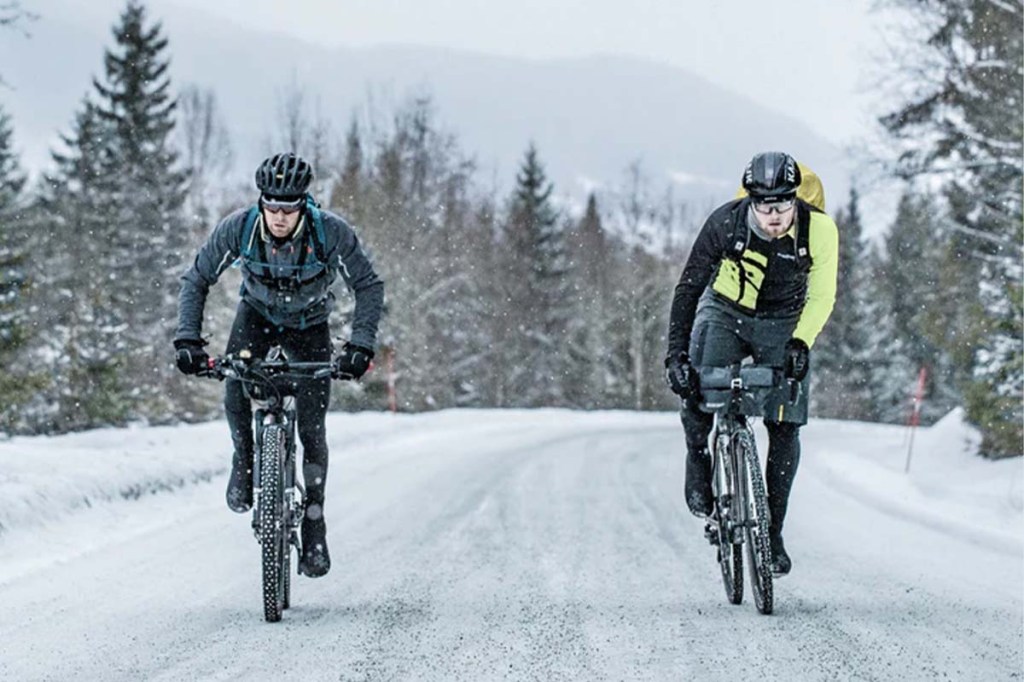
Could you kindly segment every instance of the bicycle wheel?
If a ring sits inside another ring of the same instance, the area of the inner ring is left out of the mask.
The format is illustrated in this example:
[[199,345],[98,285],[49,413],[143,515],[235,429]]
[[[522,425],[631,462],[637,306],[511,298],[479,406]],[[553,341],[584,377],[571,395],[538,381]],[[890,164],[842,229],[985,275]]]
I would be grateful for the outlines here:
[[264,427],[261,451],[261,493],[259,497],[258,512],[260,539],[262,551],[262,583],[265,620],[269,622],[279,622],[284,604],[284,594],[287,577],[287,529],[284,522],[284,485],[282,468],[285,436],[281,427],[273,424]]
[[731,530],[734,522],[735,475],[732,459],[729,455],[728,438],[720,435],[716,440],[714,460],[715,504],[716,531],[718,540],[718,560],[727,599],[731,604],[738,605],[743,601],[743,555],[741,546],[733,542]]
[[737,454],[743,458],[745,501],[743,510],[745,539],[751,584],[756,607],[759,612],[766,615],[771,614],[773,610],[773,578],[771,568],[771,552],[769,538],[769,514],[766,490],[753,436],[749,429],[744,429],[736,434]]

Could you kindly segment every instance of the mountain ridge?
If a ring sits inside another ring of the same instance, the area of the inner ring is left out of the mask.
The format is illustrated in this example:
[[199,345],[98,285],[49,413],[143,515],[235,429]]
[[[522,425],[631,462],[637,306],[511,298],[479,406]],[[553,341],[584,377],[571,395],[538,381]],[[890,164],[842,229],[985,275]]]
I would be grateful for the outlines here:
[[[730,197],[748,157],[764,149],[784,149],[815,169],[825,182],[833,206],[846,192],[848,169],[840,151],[792,115],[771,111],[686,69],[640,57],[608,53],[551,59],[536,59],[484,54],[456,48],[388,44],[369,47],[321,47],[284,34],[240,28],[200,10],[152,3],[147,16],[161,22],[170,41],[171,73],[175,88],[191,83],[213,89],[229,130],[240,170],[249,168],[265,152],[281,94],[295,82],[330,118],[333,135],[340,140],[354,113],[365,109],[372,94],[390,108],[416,93],[431,96],[441,125],[456,136],[462,149],[496,177],[498,185],[511,182],[525,147],[533,141],[559,190],[577,194],[592,187],[617,186],[631,163],[640,160],[655,189],[671,182],[680,198],[713,202]],[[25,150],[25,165],[36,171],[45,166],[59,133],[67,131],[92,76],[102,72],[102,51],[111,44],[110,31],[121,8],[112,3],[108,24],[100,28],[97,7],[79,11],[77,3],[52,0],[34,27],[31,40],[0,43],[4,77],[19,88],[14,99],[0,98],[14,120],[16,145]]]

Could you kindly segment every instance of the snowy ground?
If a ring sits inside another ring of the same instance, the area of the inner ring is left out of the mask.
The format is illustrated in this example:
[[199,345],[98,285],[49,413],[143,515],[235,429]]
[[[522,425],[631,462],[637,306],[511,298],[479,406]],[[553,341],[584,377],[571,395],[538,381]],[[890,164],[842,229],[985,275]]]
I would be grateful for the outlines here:
[[1021,679],[1024,660],[1024,488],[1021,459],[989,463],[969,455],[972,436],[955,415],[917,434],[911,474],[904,474],[906,443],[904,429],[845,422],[814,422],[804,430],[804,457],[793,495],[787,537],[795,571],[776,583],[776,615],[758,616],[748,595],[741,607],[726,604],[712,550],[681,503],[682,433],[676,415],[547,411],[452,411],[421,415],[335,414],[328,421],[332,460],[326,509],[334,568],[324,580],[296,580],[292,607],[279,625],[262,622],[257,549],[245,517],[229,513],[222,502],[229,445],[223,424],[99,431],[53,438],[18,438],[0,445],[0,680],[159,679],[458,680],[875,679]]

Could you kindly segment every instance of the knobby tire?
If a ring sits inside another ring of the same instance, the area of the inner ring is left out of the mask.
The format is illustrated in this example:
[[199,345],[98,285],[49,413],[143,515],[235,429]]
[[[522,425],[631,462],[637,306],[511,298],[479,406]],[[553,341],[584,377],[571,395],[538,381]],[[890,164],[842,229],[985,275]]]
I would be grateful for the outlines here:
[[744,457],[746,465],[745,487],[746,507],[743,514],[748,522],[745,526],[745,542],[752,590],[757,610],[766,616],[773,612],[773,576],[771,566],[771,551],[769,537],[769,510],[765,484],[753,438],[749,430],[744,429],[736,435],[736,445],[739,455]]
[[284,473],[282,469],[284,459],[285,435],[280,426],[271,424],[263,429],[261,456],[261,493],[259,497],[258,515],[262,553],[262,580],[265,621],[270,622],[279,622],[286,600],[285,593],[288,582],[287,572],[289,562],[288,541],[288,530],[285,525],[284,502]]

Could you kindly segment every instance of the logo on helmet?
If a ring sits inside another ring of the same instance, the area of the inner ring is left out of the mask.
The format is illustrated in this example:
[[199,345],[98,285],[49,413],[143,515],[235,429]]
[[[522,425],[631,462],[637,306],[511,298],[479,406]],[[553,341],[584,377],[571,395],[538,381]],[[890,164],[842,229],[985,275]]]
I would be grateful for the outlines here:
[[[742,183],[744,188],[750,196],[764,198],[782,198],[795,193],[801,179],[800,171],[795,162],[789,155],[781,152],[764,152],[755,155],[748,164],[745,169]],[[756,169],[761,169],[759,174]]]

